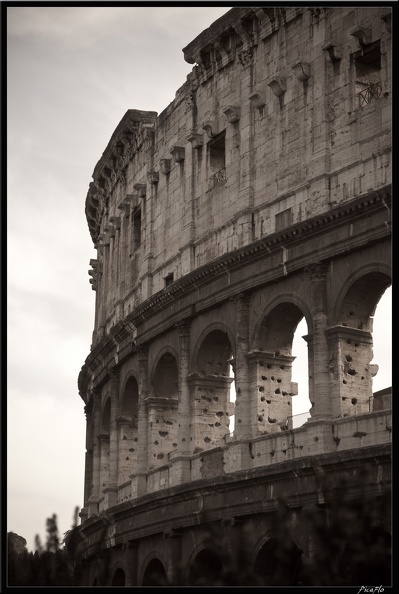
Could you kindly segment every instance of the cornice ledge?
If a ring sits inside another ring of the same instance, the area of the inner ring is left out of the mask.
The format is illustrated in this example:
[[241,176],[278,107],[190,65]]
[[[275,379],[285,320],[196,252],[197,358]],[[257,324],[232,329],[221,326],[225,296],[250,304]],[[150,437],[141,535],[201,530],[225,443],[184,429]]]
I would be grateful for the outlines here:
[[138,306],[129,316],[133,323],[138,326],[152,317],[163,309],[179,295],[195,290],[204,283],[209,282],[210,278],[224,272],[228,272],[256,253],[260,255],[264,252],[268,254],[279,249],[283,243],[287,248],[287,242],[296,241],[299,236],[311,235],[317,230],[326,225],[335,225],[337,220],[357,212],[361,214],[364,208],[379,203],[386,207],[390,200],[390,192],[382,190],[362,196],[356,200],[338,206],[327,212],[297,224],[285,230],[273,234],[219,258],[218,260],[206,264],[177,280],[169,287],[163,289]]

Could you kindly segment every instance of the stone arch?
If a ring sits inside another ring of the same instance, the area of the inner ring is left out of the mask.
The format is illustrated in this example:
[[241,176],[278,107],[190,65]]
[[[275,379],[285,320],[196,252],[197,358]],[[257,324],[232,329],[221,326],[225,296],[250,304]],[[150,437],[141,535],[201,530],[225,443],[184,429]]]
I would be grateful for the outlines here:
[[[251,375],[257,395],[254,412],[256,416],[256,433],[277,432],[286,429],[292,429],[292,397],[298,394],[298,385],[292,381],[292,364],[295,358],[292,352],[292,347],[295,331],[300,321],[305,317],[307,324],[311,326],[311,316],[307,305],[300,299],[284,293],[270,302],[264,310],[255,328],[253,347],[248,357],[248,363],[251,370]],[[312,357],[308,355],[309,376],[312,375],[311,365]]]
[[111,580],[111,586],[125,586],[126,584],[126,577],[125,572],[121,567],[117,567],[113,572]]
[[216,447],[224,442],[225,435],[229,434],[230,417],[234,414],[234,403],[230,401],[230,390],[233,379],[230,374],[230,362],[233,358],[234,352],[234,344],[230,331],[224,324],[215,323],[208,326],[201,334],[194,350],[194,356],[192,362],[192,368],[196,371],[189,375],[188,382],[190,391],[191,413],[191,424],[190,451],[196,452]]
[[300,566],[301,551],[289,537],[284,539],[280,536],[269,534],[261,539],[261,543],[256,548],[256,554],[253,559],[252,572],[259,585],[274,586],[291,586],[296,584]]
[[271,314],[279,311],[280,306],[292,309],[295,318],[295,311],[297,311],[299,317],[299,312],[301,312],[301,317],[296,324],[295,328],[302,318],[305,317],[309,335],[313,330],[313,322],[312,313],[308,304],[302,299],[291,293],[283,293],[271,301],[270,301],[261,314],[258,321],[255,325],[253,336],[252,346],[253,350],[259,348],[259,342],[262,336],[264,322]]
[[119,411],[120,413],[116,420],[118,433],[118,485],[122,485],[128,481],[130,476],[134,471],[137,465],[138,437],[138,413],[139,391],[138,383],[134,374],[130,374],[126,378],[122,389]]
[[140,585],[145,586],[164,586],[168,585],[167,574],[163,562],[156,556],[152,554],[151,557],[144,562],[143,567],[142,576],[140,581]]
[[[208,325],[201,333],[197,341],[192,354],[190,366],[191,371],[195,373],[201,373],[201,371],[198,367],[198,361],[200,356],[200,352],[206,340],[211,334],[215,332],[219,332],[226,335],[230,345],[231,349],[231,353],[230,358],[235,356],[235,343],[234,336],[231,330],[228,326],[221,322],[215,322]],[[202,370],[205,372],[207,370]]]
[[[374,301],[374,307],[368,306],[369,315],[373,315],[379,300],[383,293],[391,284],[391,268],[386,264],[379,262],[373,262],[358,268],[355,272],[350,273],[342,284],[333,308],[332,324],[340,324],[351,321],[350,325],[353,327],[354,323],[353,316],[349,316],[349,307],[348,298],[358,293],[363,280],[363,285],[366,284],[366,293],[370,292],[370,285],[367,287],[367,280],[372,282],[374,278],[377,283],[377,287],[371,287],[371,294],[369,294],[368,300]],[[360,294],[361,302],[364,302],[367,297]],[[362,303],[363,307],[358,312],[364,315],[364,303]]]
[[178,440],[178,365],[175,350],[166,346],[158,355],[153,370],[151,383],[152,395],[147,401],[148,429],[148,460],[150,469],[161,466],[168,462],[167,454],[177,448]]
[[218,581],[222,576],[224,567],[222,560],[219,555],[215,551],[208,547],[202,546],[192,557],[188,567],[187,584],[189,586],[211,586],[218,585]]
[[341,289],[334,308],[334,318],[336,325],[328,328],[327,333],[329,351],[330,369],[332,392],[332,411],[334,417],[349,416],[368,412],[373,410],[373,377],[378,373],[378,365],[372,364],[373,356],[373,316],[379,301],[384,292],[391,283],[388,266],[372,263],[358,269],[355,273],[348,276]]

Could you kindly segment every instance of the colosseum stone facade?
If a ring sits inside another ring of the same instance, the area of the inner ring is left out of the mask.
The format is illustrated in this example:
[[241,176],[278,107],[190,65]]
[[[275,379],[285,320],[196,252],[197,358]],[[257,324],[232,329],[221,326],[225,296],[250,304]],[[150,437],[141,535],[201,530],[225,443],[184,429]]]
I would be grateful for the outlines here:
[[[344,478],[349,499],[359,497],[359,468],[370,469],[361,490],[377,502],[391,490],[391,390],[373,396],[373,314],[382,294],[391,283],[391,8],[368,5],[327,7],[236,7],[227,12],[183,49],[184,59],[194,67],[173,101],[161,114],[131,109],[123,116],[95,168],[86,199],[85,214],[98,257],[90,261],[90,282],[96,293],[95,323],[91,349],[77,381],[87,417],[85,487],[80,526],[68,536],[67,545],[76,557],[81,585],[146,585],[159,583],[200,584],[204,566],[214,573],[215,584],[224,571],[223,560],[209,545],[209,533],[234,557],[245,536],[249,570],[262,584],[299,584],[297,566],[314,555],[314,539],[305,519],[315,511],[325,513],[319,475],[327,476],[331,490]],[[308,421],[296,429],[292,424],[292,401],[298,391],[292,373],[294,331],[302,318],[306,318],[310,409]],[[277,562],[272,553],[276,536],[272,522],[283,499],[289,521],[291,558]],[[390,532],[390,505],[377,517],[382,530]],[[269,565],[279,566],[283,576],[277,579]]]

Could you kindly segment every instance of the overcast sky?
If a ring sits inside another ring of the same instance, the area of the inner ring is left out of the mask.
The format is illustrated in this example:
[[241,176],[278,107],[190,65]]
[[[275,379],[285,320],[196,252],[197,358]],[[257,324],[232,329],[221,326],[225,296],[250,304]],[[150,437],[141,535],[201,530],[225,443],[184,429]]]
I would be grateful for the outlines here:
[[[32,550],[36,532],[45,540],[45,518],[57,513],[61,535],[72,526],[74,507],[83,505],[85,438],[85,419],[82,402],[77,389],[77,377],[90,348],[94,319],[95,294],[89,283],[89,260],[96,257],[84,213],[85,199],[93,170],[117,125],[128,109],[163,111],[173,99],[192,67],[183,60],[182,48],[230,8],[226,5],[217,7],[185,6],[173,7],[8,7],[7,111],[8,173],[7,223],[8,245],[8,386],[8,530],[23,536]],[[391,308],[389,291],[376,311],[382,321],[375,322],[375,361],[382,369],[374,383],[375,390],[391,385]],[[300,395],[294,405],[294,413],[307,410],[306,388],[301,387],[302,371],[294,367],[293,381],[300,382]],[[306,325],[300,324],[297,335],[307,334]]]

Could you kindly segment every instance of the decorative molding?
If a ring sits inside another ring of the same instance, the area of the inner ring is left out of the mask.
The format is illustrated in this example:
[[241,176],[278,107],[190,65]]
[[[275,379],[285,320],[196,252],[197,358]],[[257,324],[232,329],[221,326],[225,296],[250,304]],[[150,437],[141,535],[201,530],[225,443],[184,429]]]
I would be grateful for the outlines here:
[[317,263],[312,263],[308,265],[304,268],[304,272],[310,277],[311,282],[323,280],[325,279],[328,271],[328,265],[323,262],[315,262]]
[[177,330],[178,337],[189,336],[190,334],[190,328],[191,324],[189,320],[182,320],[175,324],[176,331]]
[[154,170],[149,170],[147,173],[147,178],[150,184],[157,184],[159,181],[159,172],[158,172]]
[[310,67],[309,63],[303,62],[299,62],[292,67],[292,68],[297,79],[303,82],[309,79],[310,75]]
[[200,148],[203,144],[204,143],[203,138],[203,134],[200,134],[195,132],[191,132],[191,134],[187,136],[187,141],[191,143],[194,149],[196,149]]
[[392,14],[391,9],[380,18],[384,21],[388,32],[391,33],[391,18]]
[[203,123],[202,128],[207,134],[209,138],[213,138],[217,133],[217,124],[216,122],[211,120],[207,120],[207,121]]
[[109,219],[109,220],[112,224],[114,226],[115,230],[120,230],[121,220],[119,216],[111,216]]
[[322,50],[326,53],[327,53],[331,61],[332,62],[336,62],[342,58],[342,49],[340,44],[333,42],[327,42],[322,46]]
[[248,66],[251,62],[252,61],[253,51],[250,47],[238,53],[238,57],[240,62],[244,68]]
[[185,157],[185,148],[181,146],[174,145],[169,151],[173,158],[176,163],[178,163],[184,161]]
[[121,212],[123,217],[128,217],[130,213],[130,203],[128,199],[126,197],[124,200],[119,203],[117,207]]
[[171,170],[171,160],[169,159],[164,158],[160,160],[160,171],[165,175],[169,174]]
[[274,94],[279,97],[279,96],[283,95],[286,91],[286,82],[284,78],[280,77],[276,77],[269,80],[268,85],[271,89]]
[[352,35],[357,41],[360,48],[362,48],[370,44],[372,40],[372,32],[370,28],[356,27],[354,27],[354,28],[350,30],[350,35]]
[[265,98],[261,92],[257,90],[257,91],[250,96],[249,99],[251,103],[256,109],[260,109],[265,106],[266,102]]
[[228,105],[227,107],[223,109],[223,112],[226,116],[229,123],[234,123],[240,120],[240,107],[232,106],[233,105]]
[[141,198],[145,198],[146,194],[146,184],[140,183],[136,183],[133,187],[137,192],[139,197]]

